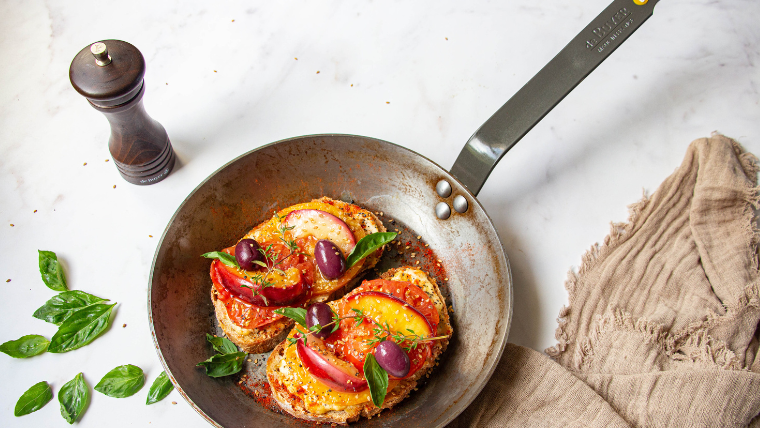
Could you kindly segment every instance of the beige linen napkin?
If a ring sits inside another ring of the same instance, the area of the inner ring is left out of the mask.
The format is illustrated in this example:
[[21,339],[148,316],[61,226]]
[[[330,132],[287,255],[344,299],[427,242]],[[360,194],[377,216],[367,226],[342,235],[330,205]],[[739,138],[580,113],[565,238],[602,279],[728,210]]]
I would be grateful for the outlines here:
[[758,198],[757,159],[733,140],[718,134],[692,142],[681,165],[651,196],[632,206],[629,223],[613,225],[603,245],[594,245],[585,256],[578,274],[571,272],[566,283],[570,304],[561,311],[557,333],[558,344],[546,351],[549,356],[509,343],[491,381],[471,406],[450,426],[516,426],[566,427],[570,426],[711,427],[760,426],[760,419],[752,421],[760,411],[760,359],[758,355],[758,322],[760,318],[760,279],[757,248],[760,237],[755,226],[754,213]]

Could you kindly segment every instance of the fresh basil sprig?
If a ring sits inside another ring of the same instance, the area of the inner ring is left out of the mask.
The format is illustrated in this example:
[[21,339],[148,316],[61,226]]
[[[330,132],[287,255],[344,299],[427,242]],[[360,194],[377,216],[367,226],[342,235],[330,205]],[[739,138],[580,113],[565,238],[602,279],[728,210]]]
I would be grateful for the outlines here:
[[51,340],[47,352],[56,353],[66,352],[77,349],[90,343],[94,340],[107,328],[111,313],[116,303],[110,305],[103,303],[97,303],[78,310],[65,319]]
[[34,385],[21,395],[14,408],[14,415],[18,417],[29,414],[38,410],[47,404],[53,397],[51,388],[47,382],[43,381]]
[[212,345],[216,351],[222,354],[227,354],[234,353],[238,352],[238,348],[233,342],[228,339],[224,337],[216,337],[207,333],[206,336],[208,342],[212,344]]
[[277,314],[282,315],[289,318],[295,320],[299,324],[304,327],[308,328],[306,322],[306,309],[302,308],[283,307],[272,311]]
[[59,325],[69,316],[78,310],[93,304],[106,301],[108,300],[77,290],[73,290],[60,293],[50,299],[41,307],[36,310],[33,315],[36,318],[54,324]]
[[146,405],[152,404],[162,400],[174,389],[173,385],[165,371],[158,376],[149,389],[148,396],[146,401]]
[[217,354],[205,361],[198,363],[197,366],[204,367],[206,370],[206,374],[211,377],[222,377],[237,373],[242,369],[243,363],[247,354],[244,352],[234,352],[236,353],[222,354]]
[[39,269],[43,280],[47,287],[55,291],[67,291],[66,279],[62,267],[57,258],[57,256],[54,252],[38,250],[39,256]]
[[395,239],[398,233],[392,232],[380,232],[367,235],[358,241],[356,245],[346,259],[347,267],[348,269],[363,259],[371,254],[379,248]]
[[387,393],[388,383],[388,374],[377,362],[373,354],[371,352],[366,356],[363,368],[366,379],[368,383],[371,398],[373,403],[376,407],[380,408],[384,401]]
[[202,255],[202,257],[213,259],[217,259],[226,265],[232,267],[236,268],[240,268],[240,267],[235,257],[229,254],[222,252],[216,251],[212,251],[214,252],[209,252]]
[[124,398],[133,395],[143,387],[145,381],[143,370],[136,366],[129,364],[116,367],[107,373],[93,389],[105,395],[116,398]]
[[88,386],[81,372],[73,379],[62,386],[58,394],[58,399],[60,404],[62,417],[70,424],[75,423],[84,412],[89,403],[90,398],[90,394]]
[[46,351],[50,342],[44,337],[40,335],[25,335],[18,339],[6,342],[0,345],[0,351],[14,358],[26,358],[38,355]]

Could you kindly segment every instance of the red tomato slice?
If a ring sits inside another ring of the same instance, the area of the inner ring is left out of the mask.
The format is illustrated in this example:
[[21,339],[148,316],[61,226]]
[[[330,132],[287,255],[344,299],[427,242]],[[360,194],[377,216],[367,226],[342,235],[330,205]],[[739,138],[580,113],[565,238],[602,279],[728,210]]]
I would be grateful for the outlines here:
[[[378,327],[366,319],[358,325],[353,319],[346,319],[341,321],[341,328],[325,340],[334,350],[339,357],[350,362],[359,370],[363,372],[363,366],[366,355],[376,347],[377,343],[370,345],[369,341],[376,337],[374,329]],[[364,281],[362,285],[347,295],[347,297],[364,291],[378,291],[391,294],[407,302],[425,316],[430,323],[434,332],[440,319],[438,313],[428,295],[418,287],[410,283],[406,282],[377,279],[370,281]],[[410,370],[406,377],[410,377],[421,368],[429,357],[433,346],[432,342],[422,342],[414,349],[407,352],[410,359]],[[341,304],[337,311],[341,317],[356,315]],[[403,347],[410,344],[406,342],[399,345]]]

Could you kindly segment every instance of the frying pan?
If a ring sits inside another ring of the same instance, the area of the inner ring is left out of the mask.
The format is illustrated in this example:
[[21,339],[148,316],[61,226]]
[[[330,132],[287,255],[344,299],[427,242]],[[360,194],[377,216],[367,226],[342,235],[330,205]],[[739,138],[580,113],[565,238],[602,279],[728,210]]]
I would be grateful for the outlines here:
[[392,246],[375,271],[412,263],[429,271],[437,278],[453,311],[452,322],[455,333],[442,360],[426,384],[399,405],[370,420],[361,420],[355,426],[444,426],[465,409],[484,387],[500,358],[506,342],[512,316],[512,280],[507,257],[491,220],[475,197],[493,168],[506,152],[651,15],[657,0],[615,0],[471,137],[449,172],[417,153],[385,141],[360,136],[331,134],[297,137],[266,145],[243,155],[219,169],[196,188],[178,208],[163,235],[153,262],[148,295],[150,322],[157,352],[173,383],[193,408],[213,425],[226,427],[297,426],[302,422],[267,408],[264,366],[267,354],[249,356],[242,374],[215,379],[194,365],[214,354],[204,335],[218,330],[210,297],[209,263],[199,255],[233,245],[251,227],[269,218],[275,210],[323,196],[353,202],[378,214],[389,230],[398,229],[401,246]]

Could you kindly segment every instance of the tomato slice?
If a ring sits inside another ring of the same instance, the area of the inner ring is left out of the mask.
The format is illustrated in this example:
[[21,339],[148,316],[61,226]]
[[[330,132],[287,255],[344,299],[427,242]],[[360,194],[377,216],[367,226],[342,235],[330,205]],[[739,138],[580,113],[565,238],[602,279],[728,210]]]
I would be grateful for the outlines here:
[[[280,319],[281,315],[272,312],[282,306],[274,305],[268,306],[259,304],[249,287],[253,285],[249,279],[252,274],[264,272],[264,268],[258,268],[252,272],[247,272],[225,266],[219,260],[214,260],[211,265],[211,278],[217,293],[218,298],[225,304],[230,319],[237,325],[243,328],[252,329]],[[307,240],[296,240],[300,252],[285,258],[291,251],[281,242],[262,243],[262,248],[269,247],[271,252],[275,254],[276,260],[283,260],[277,267],[288,274],[284,276],[280,275],[273,275],[286,283],[276,285],[269,290],[271,296],[289,306],[303,306],[310,296],[310,288],[314,281],[315,264],[303,253],[303,248],[308,244]],[[222,250],[230,255],[234,255],[234,246]],[[287,294],[294,294],[291,300]],[[294,269],[300,272],[295,274]]]
[[[357,325],[355,319],[343,319],[341,323],[340,329],[324,340],[334,351],[341,358],[352,363],[357,369],[363,372],[363,366],[366,355],[373,351],[378,343],[370,344],[370,341],[376,337],[377,325],[365,319]],[[370,281],[365,281],[357,288],[346,296],[342,302],[346,301],[348,297],[364,291],[378,291],[393,295],[407,302],[425,316],[431,325],[432,331],[436,331],[439,320],[438,312],[427,294],[418,287],[410,283],[406,282],[377,279]],[[422,342],[414,349],[410,349],[407,353],[410,360],[410,370],[405,378],[411,376],[422,367],[431,354],[433,342]],[[337,313],[342,317],[352,316],[356,314],[347,309],[345,303],[337,307]],[[410,342],[404,342],[399,345],[403,347],[409,346]]]

